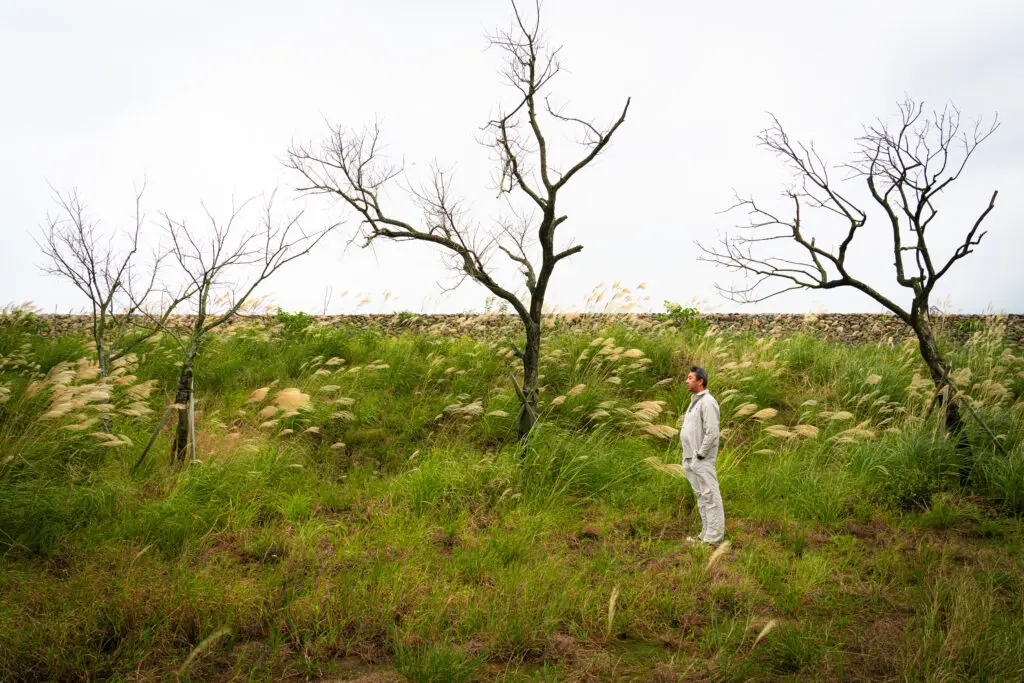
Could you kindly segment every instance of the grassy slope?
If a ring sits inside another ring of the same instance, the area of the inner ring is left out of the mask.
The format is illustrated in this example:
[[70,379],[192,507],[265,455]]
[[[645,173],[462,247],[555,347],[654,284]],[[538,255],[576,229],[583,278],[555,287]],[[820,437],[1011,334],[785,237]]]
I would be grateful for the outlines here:
[[[321,679],[410,680],[805,679],[1019,679],[1024,677],[1024,528],[1024,366],[991,328],[954,353],[958,366],[973,368],[963,384],[1012,453],[1006,460],[973,431],[976,458],[967,460],[920,420],[929,398],[913,347],[831,345],[806,338],[767,340],[614,327],[597,336],[565,331],[550,335],[543,364],[542,427],[525,449],[515,443],[508,340],[477,341],[452,335],[387,337],[351,329],[294,332],[243,329],[219,336],[204,350],[197,370],[199,457],[182,472],[167,467],[167,436],[135,476],[127,472],[172,393],[176,370],[170,341],[157,341],[121,370],[106,398],[80,390],[66,414],[52,415],[65,386],[92,386],[87,363],[60,377],[61,363],[89,355],[80,339],[41,340],[9,317],[0,329],[0,385],[9,389],[0,419],[0,680],[164,680],[180,669],[194,680]],[[689,486],[644,461],[678,462],[678,443],[648,433],[651,424],[675,425],[688,397],[678,380],[693,361],[707,366],[723,409],[724,440],[719,463],[731,547],[717,558],[681,543],[699,524]],[[293,414],[269,410],[278,391],[292,386],[310,395],[309,406]],[[105,446],[93,418],[113,410],[119,445]],[[818,427],[814,437],[795,433],[798,423]],[[129,392],[156,379],[147,398]],[[270,387],[265,398],[246,402],[259,387]]]

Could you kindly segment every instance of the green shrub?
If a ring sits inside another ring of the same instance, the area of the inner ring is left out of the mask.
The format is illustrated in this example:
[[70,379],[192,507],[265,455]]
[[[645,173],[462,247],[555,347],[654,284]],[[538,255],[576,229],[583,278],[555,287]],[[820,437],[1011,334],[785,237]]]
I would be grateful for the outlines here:
[[309,313],[301,312],[289,313],[278,307],[275,317],[276,322],[283,326],[283,334],[287,337],[293,337],[305,331],[312,324],[314,319]]
[[883,482],[883,489],[889,500],[898,508],[904,510],[909,510],[917,508],[926,509],[934,494],[942,490],[942,481],[934,474],[914,468],[895,469],[890,472]]
[[706,321],[700,318],[700,311],[694,307],[684,307],[680,304],[665,299],[664,304],[667,311],[662,314],[658,314],[657,318],[662,321],[667,321],[676,327],[681,330],[702,334],[706,331],[709,325]]

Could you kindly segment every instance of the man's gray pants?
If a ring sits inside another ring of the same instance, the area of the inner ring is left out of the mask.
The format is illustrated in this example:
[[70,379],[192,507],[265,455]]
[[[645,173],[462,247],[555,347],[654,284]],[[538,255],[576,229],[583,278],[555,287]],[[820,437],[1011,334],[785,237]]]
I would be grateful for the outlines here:
[[724,508],[716,473],[715,462],[711,460],[694,459],[683,459],[683,470],[694,491],[702,523],[702,530],[698,538],[706,543],[718,543],[723,539],[725,531],[725,523]]

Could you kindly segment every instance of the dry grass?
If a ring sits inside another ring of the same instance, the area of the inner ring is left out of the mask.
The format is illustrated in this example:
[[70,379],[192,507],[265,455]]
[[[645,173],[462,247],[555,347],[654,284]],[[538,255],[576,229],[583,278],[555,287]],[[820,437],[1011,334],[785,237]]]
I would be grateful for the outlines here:
[[290,387],[279,391],[275,394],[274,401],[281,410],[288,411],[310,410],[311,406],[311,399],[309,394],[303,393],[299,388]]
[[[4,645],[26,661],[46,644],[56,655],[33,671],[43,679],[168,678],[178,669],[197,679],[264,680],[345,677],[339,661],[389,669],[399,659],[418,678],[441,680],[453,671],[474,671],[477,679],[639,680],[693,678],[744,680],[855,678],[867,670],[857,625],[899,614],[881,677],[925,671],[933,680],[980,673],[973,662],[994,662],[992,670],[1011,681],[1018,564],[1006,546],[1020,531],[955,497],[942,500],[962,547],[935,544],[942,534],[913,531],[940,518],[888,510],[872,474],[899,442],[887,429],[907,429],[929,398],[926,385],[902,395],[913,369],[897,348],[888,361],[848,359],[849,350],[815,349],[813,357],[794,360],[792,340],[739,342],[713,332],[702,339],[620,329],[552,337],[543,359],[541,430],[525,448],[514,439],[514,401],[506,377],[516,366],[506,337],[475,343],[455,333],[480,323],[468,319],[425,338],[380,339],[378,335],[316,330],[309,345],[276,346],[250,378],[257,392],[234,391],[235,376],[223,378],[224,395],[197,395],[200,461],[176,473],[158,467],[131,480],[123,477],[119,449],[99,445],[135,439],[148,422],[127,416],[110,435],[95,428],[103,417],[166,400],[144,364],[125,365],[104,384],[80,361],[47,373],[6,375],[16,356],[0,358],[8,406],[23,401],[21,387],[36,381],[35,416],[98,392],[90,400],[39,423],[39,429],[112,454],[88,478],[62,474],[52,508],[25,499],[2,508],[32,510],[39,525],[53,524],[63,549],[51,558],[11,549],[0,568],[6,599],[0,617]],[[709,555],[680,543],[698,522],[679,459],[674,420],[687,405],[678,373],[697,359],[712,371],[725,425],[720,474],[732,540]],[[1006,397],[978,370],[961,390],[990,410]],[[1009,392],[1021,363],[1006,358],[991,380]],[[218,358],[235,366],[230,338],[209,351],[211,375]],[[83,529],[58,522],[63,506],[75,517],[104,519]],[[9,474],[22,465],[9,449],[0,467],[7,502]],[[207,645],[203,636],[229,624],[233,635]],[[848,530],[855,519],[875,530],[869,538]]]

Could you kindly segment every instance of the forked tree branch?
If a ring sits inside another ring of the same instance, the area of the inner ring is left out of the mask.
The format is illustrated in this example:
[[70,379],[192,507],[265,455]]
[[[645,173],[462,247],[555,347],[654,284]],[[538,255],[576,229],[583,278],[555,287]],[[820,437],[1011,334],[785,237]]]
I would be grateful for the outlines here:
[[[489,37],[490,44],[506,56],[499,74],[518,95],[512,106],[482,127],[486,145],[494,151],[498,168],[498,196],[518,193],[539,210],[530,227],[520,219],[514,226],[499,220],[496,230],[484,231],[468,217],[462,202],[453,196],[451,171],[434,166],[430,183],[415,189],[406,183],[407,192],[423,211],[420,222],[401,218],[384,208],[384,196],[391,185],[404,179],[405,169],[384,157],[378,123],[358,131],[332,125],[328,136],[320,145],[292,144],[285,163],[303,179],[297,189],[304,194],[335,196],[360,217],[364,247],[381,238],[396,241],[417,241],[437,245],[448,254],[448,265],[464,278],[469,277],[512,306],[526,325],[539,325],[539,316],[554,264],[582,250],[582,246],[555,249],[555,231],[567,218],[555,212],[559,191],[605,149],[625,119],[629,105],[628,99],[618,116],[604,128],[551,107],[546,101],[546,91],[561,69],[560,48],[550,46],[540,28],[540,3],[534,4],[534,17],[528,17],[514,1],[512,26]],[[544,128],[549,125],[571,125],[585,130],[580,157],[562,173],[551,164],[551,147]],[[518,297],[513,286],[503,285],[489,261],[492,253],[501,252],[513,262],[521,274],[529,298]],[[539,258],[530,255],[539,249]],[[535,238],[526,239],[531,230]]]
[[86,297],[91,311],[91,334],[96,345],[101,371],[105,376],[110,362],[117,361],[155,333],[151,330],[129,336],[129,331],[135,328],[142,308],[155,291],[156,280],[164,255],[158,251],[144,264],[139,263],[140,237],[146,219],[141,206],[146,187],[145,181],[135,189],[135,212],[133,224],[123,235],[121,251],[115,247],[117,234],[113,230],[103,237],[97,223],[90,218],[86,207],[75,189],[65,193],[51,187],[58,210],[56,215],[48,217],[45,228],[35,241],[48,261],[40,266],[43,272],[65,279]]
[[[922,105],[909,99],[899,104],[899,120],[895,127],[881,121],[865,128],[859,140],[860,156],[844,166],[852,175],[838,182],[829,177],[828,167],[812,145],[792,142],[776,117],[760,137],[761,145],[778,156],[794,173],[797,185],[785,194],[792,208],[785,216],[761,206],[752,198],[740,199],[730,208],[747,210],[748,220],[736,234],[723,236],[716,245],[700,245],[701,259],[753,277],[753,283],[718,287],[725,298],[744,303],[762,301],[794,289],[830,289],[848,286],[861,291],[907,322],[928,312],[928,298],[938,280],[958,261],[974,251],[986,233],[979,228],[995,206],[996,192],[968,230],[962,243],[938,268],[926,234],[938,212],[933,203],[937,195],[959,178],[972,154],[998,127],[998,118],[986,127],[979,121],[963,129],[959,110],[950,105],[927,116]],[[849,248],[867,220],[867,214],[840,190],[842,183],[863,179],[875,204],[883,211],[891,230],[896,283],[912,291],[911,306],[901,306],[872,285],[854,275],[848,261]],[[808,219],[821,217],[841,225],[837,248],[824,248],[817,243],[827,221],[807,226]]]

